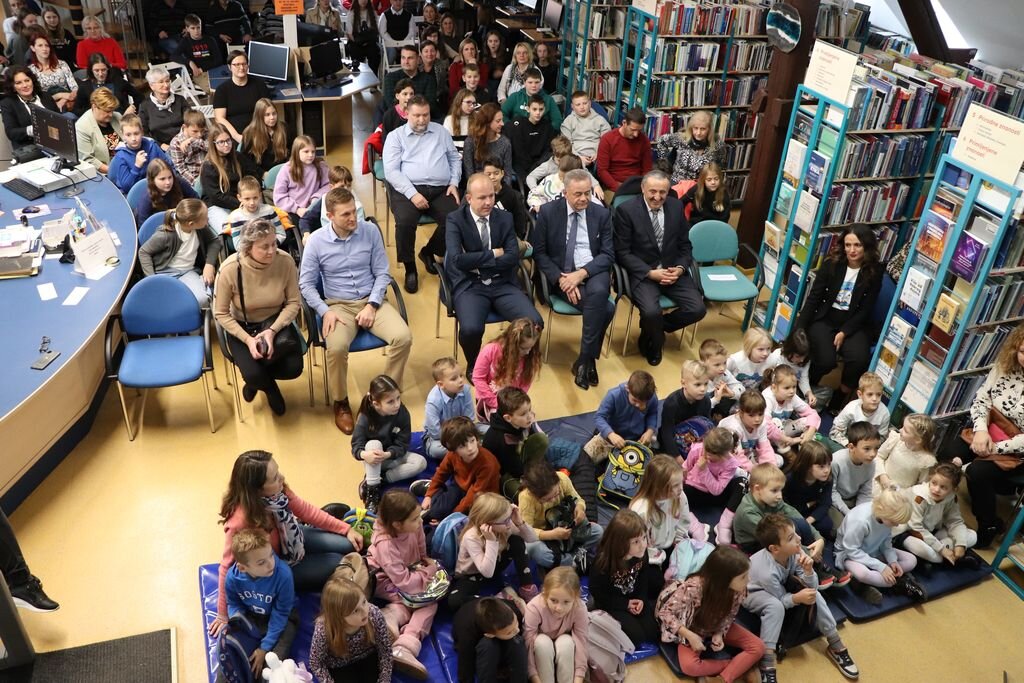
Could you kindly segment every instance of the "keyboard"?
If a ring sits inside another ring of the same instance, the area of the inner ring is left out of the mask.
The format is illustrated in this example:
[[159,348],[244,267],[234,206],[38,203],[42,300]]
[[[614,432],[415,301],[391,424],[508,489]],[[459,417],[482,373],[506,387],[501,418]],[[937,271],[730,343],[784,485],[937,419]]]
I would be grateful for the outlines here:
[[28,200],[32,201],[44,196],[45,192],[35,185],[20,178],[16,178],[3,183],[3,187]]

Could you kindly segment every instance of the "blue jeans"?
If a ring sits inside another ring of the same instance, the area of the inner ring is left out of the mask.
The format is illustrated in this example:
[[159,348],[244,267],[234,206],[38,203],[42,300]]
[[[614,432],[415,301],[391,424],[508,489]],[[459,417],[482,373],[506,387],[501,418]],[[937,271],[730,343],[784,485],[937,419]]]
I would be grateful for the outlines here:
[[303,560],[291,567],[296,591],[320,591],[339,563],[344,555],[354,550],[352,543],[344,536],[317,528],[303,525],[305,555]]
[[[530,558],[539,566],[549,568],[555,565],[555,551],[544,541],[538,541],[527,544],[527,552]],[[582,545],[593,555],[603,534],[603,528],[596,523],[588,522]],[[571,565],[573,557],[572,552],[562,552],[560,562],[564,565]]]

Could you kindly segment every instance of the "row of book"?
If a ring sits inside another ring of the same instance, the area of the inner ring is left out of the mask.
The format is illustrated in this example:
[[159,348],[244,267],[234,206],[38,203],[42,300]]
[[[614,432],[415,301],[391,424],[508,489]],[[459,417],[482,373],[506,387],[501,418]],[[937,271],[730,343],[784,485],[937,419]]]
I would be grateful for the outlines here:
[[745,197],[747,190],[749,174],[745,173],[727,173],[726,178],[726,186],[729,197],[735,202],[741,202]]
[[755,143],[751,142],[738,142],[726,145],[726,163],[725,170],[730,171],[745,170],[750,168],[754,154]]
[[916,51],[916,46],[911,38],[904,36],[881,31],[872,26],[867,39],[867,45],[872,49],[885,52],[890,51],[906,56]]
[[708,107],[743,105],[749,104],[753,94],[767,83],[767,76],[742,76],[723,79],[719,78],[692,77],[680,78],[660,78],[652,81],[649,95],[648,106],[654,108]]
[[824,221],[826,225],[838,225],[862,222],[888,222],[896,220],[901,216],[910,193],[911,188],[909,184],[897,181],[877,182],[842,184],[834,185],[829,194]]
[[685,71],[690,72],[706,71],[707,72],[768,70],[771,63],[772,47],[764,41],[736,40],[730,45],[720,42],[679,42],[668,40],[658,41],[654,63],[656,71],[669,72]]
[[618,9],[611,9],[604,11],[592,10],[591,17],[590,38],[621,38],[624,33],[627,20],[626,10]]
[[727,3],[711,4],[689,0],[678,2],[666,2],[660,5],[657,30],[659,36],[674,35],[748,35],[763,32],[768,7],[743,3],[731,4]]
[[936,415],[941,416],[968,411],[976,394],[978,393],[986,378],[985,374],[966,377],[946,378],[943,390],[938,396],[932,412]]
[[938,98],[936,85],[910,74],[901,74],[871,65],[858,65],[845,103],[850,107],[850,128],[865,130],[923,128],[932,125],[933,109]]
[[621,66],[622,56],[622,46],[616,43],[605,41],[588,42],[588,69],[610,69],[619,70]]
[[1024,281],[1018,278],[1005,282],[999,282],[986,285],[981,293],[973,314],[968,321],[969,326],[984,324],[985,321],[1017,321],[1024,318]]
[[817,39],[856,38],[863,35],[867,32],[870,7],[860,3],[856,3],[848,9],[838,4],[823,2],[819,8],[816,20],[815,32]]
[[613,102],[618,102],[620,94],[618,74],[612,73],[591,73],[590,78],[589,94],[591,98],[596,101],[604,103]]
[[917,176],[924,172],[929,137],[921,134],[908,134],[906,135],[852,135],[848,136],[836,169],[836,177],[841,179],[854,178],[896,177]]
[[[966,335],[951,365],[951,372],[961,372],[973,370],[983,371],[993,364],[1001,349],[1006,338],[1015,326],[1011,325],[1001,325],[991,331]],[[944,361],[945,355],[939,357]]]

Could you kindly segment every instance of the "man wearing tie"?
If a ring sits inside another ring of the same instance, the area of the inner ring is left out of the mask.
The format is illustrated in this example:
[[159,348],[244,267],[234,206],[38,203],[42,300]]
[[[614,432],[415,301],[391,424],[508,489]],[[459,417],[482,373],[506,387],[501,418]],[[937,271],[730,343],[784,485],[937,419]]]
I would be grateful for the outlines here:
[[[700,321],[706,314],[702,293],[688,272],[692,259],[692,246],[688,238],[689,225],[685,217],[683,203],[669,194],[670,180],[666,173],[655,170],[644,175],[642,182],[642,195],[620,205],[614,217],[614,243],[616,260],[626,271],[631,283],[634,304],[640,309],[640,329],[639,348],[651,365],[656,366],[661,362],[665,335]],[[663,315],[658,296],[665,295],[677,307]]]
[[579,356],[572,366],[575,384],[585,390],[599,382],[596,365],[605,332],[615,313],[614,303],[609,300],[611,268],[614,258],[610,212],[602,205],[591,202],[592,184],[588,171],[577,169],[564,174],[565,200],[550,201],[541,208],[532,237],[536,264],[552,288],[583,314],[583,329]]
[[479,351],[488,314],[493,310],[506,320],[528,318],[541,327],[543,323],[541,317],[515,280],[520,256],[511,213],[494,208],[495,198],[493,183],[484,173],[477,173],[470,177],[467,184],[468,205],[463,205],[447,216],[445,268],[451,283],[453,302],[459,326],[459,341],[467,360],[468,374],[472,372]]

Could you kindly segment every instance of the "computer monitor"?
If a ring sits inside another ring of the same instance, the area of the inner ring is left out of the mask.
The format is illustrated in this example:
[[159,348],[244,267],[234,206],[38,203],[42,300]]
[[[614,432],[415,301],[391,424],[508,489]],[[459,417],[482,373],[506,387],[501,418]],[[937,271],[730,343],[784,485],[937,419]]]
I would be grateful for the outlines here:
[[321,77],[334,75],[343,68],[340,40],[334,39],[329,41],[310,47],[310,53],[309,66],[314,76]]
[[250,75],[277,81],[286,81],[288,77],[288,72],[290,49],[287,45],[280,45],[250,41],[248,50],[249,70]]
[[546,0],[541,26],[545,26],[558,35],[560,31],[563,11],[563,4],[557,0]]
[[78,155],[75,121],[59,113],[37,106],[30,107],[34,141],[39,147],[53,155],[60,158],[69,166],[76,166],[79,160]]

